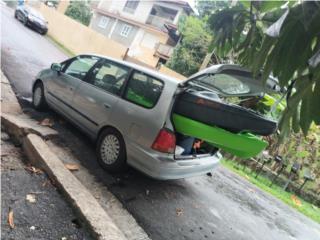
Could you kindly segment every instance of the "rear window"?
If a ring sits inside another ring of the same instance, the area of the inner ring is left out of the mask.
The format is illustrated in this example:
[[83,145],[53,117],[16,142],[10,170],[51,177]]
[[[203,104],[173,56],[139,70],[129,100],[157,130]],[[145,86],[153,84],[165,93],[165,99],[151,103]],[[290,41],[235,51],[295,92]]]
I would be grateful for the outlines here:
[[131,102],[146,108],[153,108],[156,104],[162,92],[164,86],[163,82],[155,78],[145,74],[137,72],[135,72],[129,81],[126,90],[125,95],[125,99],[126,99]]
[[195,82],[202,85],[207,86],[205,87],[216,89],[226,94],[234,95],[241,94],[246,94],[250,92],[250,87],[246,84],[245,83],[247,79],[244,77],[239,75],[235,75],[219,73],[220,74],[205,75],[200,77],[193,81]]

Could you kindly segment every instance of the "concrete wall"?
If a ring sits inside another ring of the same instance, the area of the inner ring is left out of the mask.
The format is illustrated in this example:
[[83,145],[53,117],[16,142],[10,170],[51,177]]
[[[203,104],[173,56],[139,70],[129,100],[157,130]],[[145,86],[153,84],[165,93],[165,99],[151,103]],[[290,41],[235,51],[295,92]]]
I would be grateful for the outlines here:
[[51,8],[49,8],[43,4],[41,4],[38,10],[42,13],[49,23],[48,24],[48,34],[76,54],[87,53],[93,53],[100,54],[120,59],[124,59],[123,58],[127,50],[127,47],[110,39],[107,38],[103,35],[89,28]]
[[[117,42],[107,38],[105,34],[101,34],[90,28],[85,26],[57,11],[53,8],[49,8],[43,4],[41,4],[38,9],[42,13],[49,23],[48,24],[49,31],[48,34],[76,54],[90,53],[94,53],[108,56],[120,59],[123,59],[127,51],[127,47]],[[154,69],[159,59],[153,55],[154,51],[147,47],[152,47],[154,42],[148,34],[154,34],[154,32],[149,32],[146,30],[141,28],[137,31],[140,37],[133,41],[134,45],[128,54],[127,58],[128,60]],[[185,77],[162,65],[159,71],[168,75],[181,79],[185,79]],[[163,35],[159,36],[155,35],[155,37],[158,37],[159,42],[166,42],[167,36]],[[146,38],[143,37],[147,34]]]
[[159,72],[160,72],[167,75],[174,77],[181,80],[185,80],[188,78],[176,72],[163,65],[162,64],[159,70]]

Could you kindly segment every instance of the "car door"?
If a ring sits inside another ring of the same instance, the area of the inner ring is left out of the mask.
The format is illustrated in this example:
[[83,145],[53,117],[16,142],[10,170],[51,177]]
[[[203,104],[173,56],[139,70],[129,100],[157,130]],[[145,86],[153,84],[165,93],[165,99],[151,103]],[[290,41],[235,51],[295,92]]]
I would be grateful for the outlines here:
[[84,128],[94,136],[101,126],[107,125],[110,116],[116,107],[125,83],[130,73],[130,68],[121,64],[103,58],[91,71],[86,81],[81,83],[76,93],[72,103],[79,113],[78,116],[78,120]]
[[27,19],[28,13],[28,12],[26,8],[22,6],[18,6],[16,11],[17,13],[17,15],[16,15],[19,20],[21,21],[25,21],[26,17]]
[[49,100],[54,103],[55,106],[58,107],[58,110],[62,111],[67,115],[73,117],[76,109],[72,105],[72,101],[75,92],[86,77],[90,69],[97,63],[99,59],[98,57],[85,55],[86,56],[79,56],[69,60],[64,67],[61,72],[55,72],[52,80],[47,83],[48,88],[47,93]]

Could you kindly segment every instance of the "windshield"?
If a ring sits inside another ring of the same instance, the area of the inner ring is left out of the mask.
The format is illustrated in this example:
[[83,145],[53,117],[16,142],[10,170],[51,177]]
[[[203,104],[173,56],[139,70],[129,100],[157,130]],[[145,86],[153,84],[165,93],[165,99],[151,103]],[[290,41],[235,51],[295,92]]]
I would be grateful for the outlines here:
[[42,14],[31,8],[28,8],[29,13],[33,16],[43,21],[45,21],[44,16],[43,18]]

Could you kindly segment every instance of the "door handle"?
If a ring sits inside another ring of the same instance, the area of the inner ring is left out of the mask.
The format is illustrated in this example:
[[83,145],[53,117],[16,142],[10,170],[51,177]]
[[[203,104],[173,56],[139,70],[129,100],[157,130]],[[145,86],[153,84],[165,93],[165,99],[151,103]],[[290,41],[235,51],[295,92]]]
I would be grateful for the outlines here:
[[86,97],[86,99],[90,102],[95,103],[96,101],[92,98],[90,97]]
[[104,105],[104,107],[108,109],[112,107],[108,104],[106,103],[102,104]]

